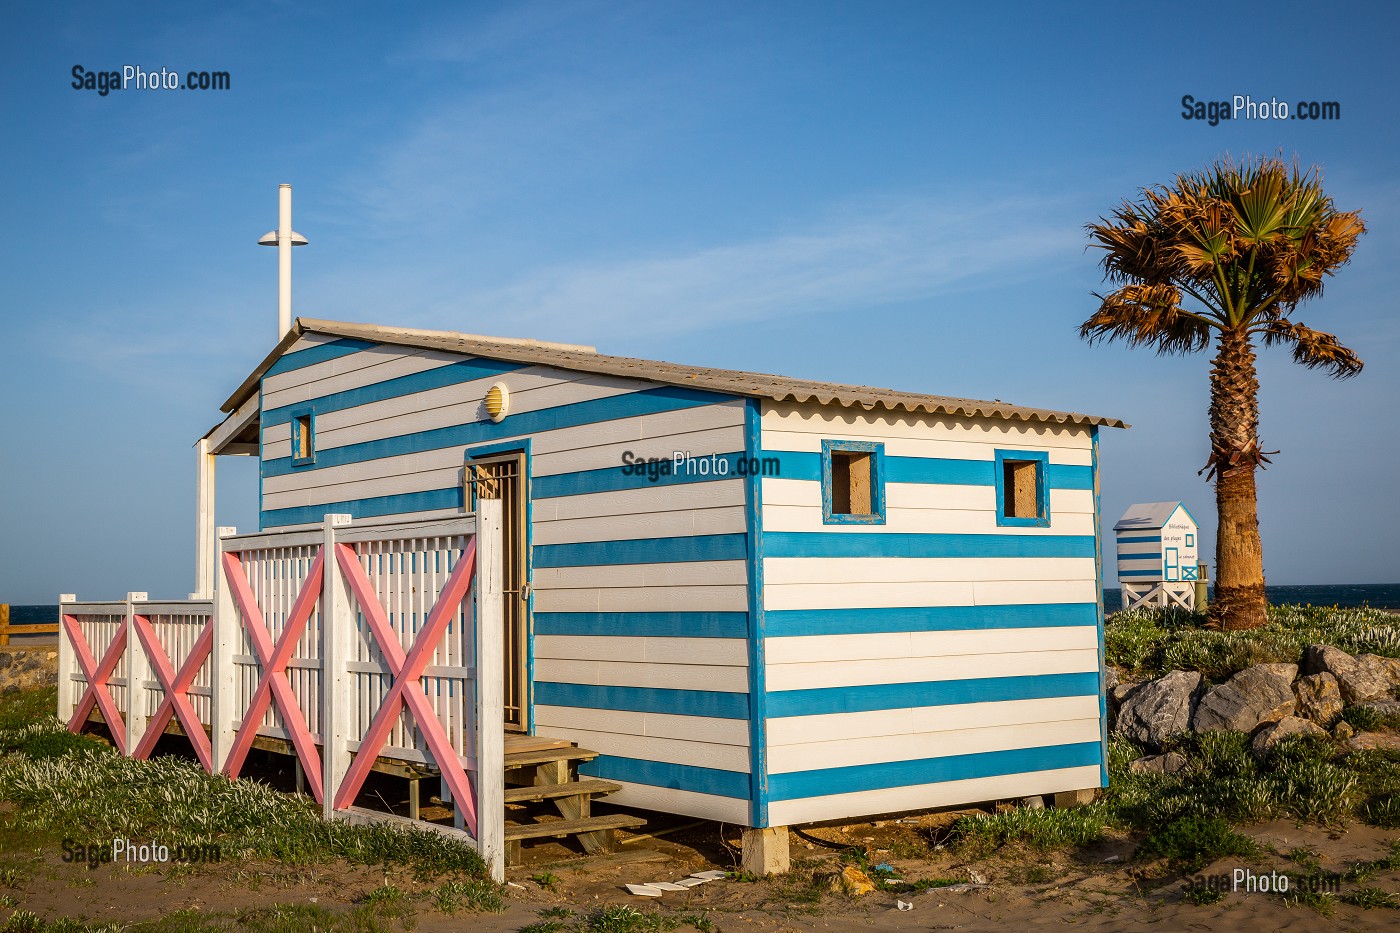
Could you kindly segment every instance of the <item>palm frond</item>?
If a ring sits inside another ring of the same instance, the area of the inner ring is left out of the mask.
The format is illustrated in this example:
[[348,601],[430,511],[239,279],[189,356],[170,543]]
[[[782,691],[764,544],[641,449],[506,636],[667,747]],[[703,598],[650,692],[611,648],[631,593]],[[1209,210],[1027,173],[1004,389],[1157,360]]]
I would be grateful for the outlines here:
[[1301,324],[1279,317],[1269,321],[1258,329],[1265,346],[1278,344],[1291,346],[1294,361],[1311,369],[1318,368],[1326,370],[1335,378],[1348,378],[1360,373],[1364,365],[1363,361],[1351,350],[1340,343],[1334,335],[1313,329]]
[[1200,351],[1210,344],[1212,327],[1206,320],[1183,309],[1180,305],[1181,291],[1174,286],[1162,284],[1155,285],[1138,283],[1127,285],[1107,295],[1096,295],[1100,300],[1100,307],[1079,329],[1080,337],[1092,343],[1120,340],[1132,346],[1152,345],[1160,354],[1181,354]]

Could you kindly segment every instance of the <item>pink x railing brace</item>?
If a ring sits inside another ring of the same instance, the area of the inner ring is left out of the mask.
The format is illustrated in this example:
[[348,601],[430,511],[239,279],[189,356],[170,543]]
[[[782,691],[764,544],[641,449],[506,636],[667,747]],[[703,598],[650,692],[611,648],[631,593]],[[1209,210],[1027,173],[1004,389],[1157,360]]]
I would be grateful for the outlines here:
[[206,771],[213,772],[212,755],[209,738],[188,697],[188,689],[211,652],[213,641],[213,621],[207,623],[179,671],[175,671],[148,617],[137,614],[134,618],[135,630],[155,674],[166,695],[150,721],[145,733],[132,754],[132,758],[145,759],[153,751],[172,715],[177,717]]
[[286,668],[296,644],[320,597],[324,564],[324,549],[316,556],[277,641],[273,644],[237,553],[224,552],[222,562],[232,598],[240,613],[262,670],[258,684],[223,768],[230,777],[237,777],[270,702],[275,701],[303,769],[308,786],[317,802],[323,801],[321,758],[286,676]]
[[70,731],[78,733],[94,705],[98,706],[116,745],[123,755],[127,754],[125,722],[108,690],[107,682],[122,656],[128,636],[128,621],[124,619],[111,643],[105,652],[100,663],[96,661],[83,635],[79,624],[74,616],[64,614],[62,624],[88,685],[77,705],[68,725]]
[[359,747],[333,802],[338,810],[350,806],[386,741],[402,705],[408,708],[463,814],[465,826],[475,836],[479,834],[475,798],[468,778],[458,756],[422,689],[421,675],[469,588],[475,570],[476,538],[471,537],[406,657],[354,549],[347,545],[336,545],[336,560],[381,651],[393,682]]

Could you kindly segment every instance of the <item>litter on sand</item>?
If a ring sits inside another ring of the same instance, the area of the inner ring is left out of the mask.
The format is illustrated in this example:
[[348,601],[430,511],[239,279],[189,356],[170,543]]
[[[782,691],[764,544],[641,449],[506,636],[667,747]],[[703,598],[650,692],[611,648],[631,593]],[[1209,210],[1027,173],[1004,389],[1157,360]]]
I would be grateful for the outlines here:
[[647,886],[656,888],[665,891],[682,891],[687,890],[687,886],[676,883],[668,882],[650,882]]
[[905,902],[901,900],[897,900],[896,906],[899,911],[908,911],[913,909],[914,905],[909,902]]
[[625,886],[630,893],[640,896],[657,897],[662,896],[664,892],[659,888],[652,885],[642,884],[626,884]]
[[725,878],[727,873],[720,870],[708,870],[706,871],[693,873],[689,876],[707,881],[717,880]]
[[707,883],[707,879],[688,877],[680,880],[677,884],[687,888]]

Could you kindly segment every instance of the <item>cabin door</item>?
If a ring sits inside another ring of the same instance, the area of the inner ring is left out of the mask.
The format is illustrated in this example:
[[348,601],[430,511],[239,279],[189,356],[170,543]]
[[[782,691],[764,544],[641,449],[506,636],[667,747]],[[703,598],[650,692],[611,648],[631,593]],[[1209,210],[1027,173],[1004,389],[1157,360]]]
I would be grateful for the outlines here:
[[1169,547],[1164,550],[1165,573],[1164,576],[1167,581],[1180,581],[1180,573],[1179,549],[1174,547]]
[[504,639],[504,714],[506,731],[528,732],[530,701],[529,658],[530,635],[528,563],[528,474],[523,450],[469,459],[466,464],[467,503],[472,509],[477,498],[503,499]]

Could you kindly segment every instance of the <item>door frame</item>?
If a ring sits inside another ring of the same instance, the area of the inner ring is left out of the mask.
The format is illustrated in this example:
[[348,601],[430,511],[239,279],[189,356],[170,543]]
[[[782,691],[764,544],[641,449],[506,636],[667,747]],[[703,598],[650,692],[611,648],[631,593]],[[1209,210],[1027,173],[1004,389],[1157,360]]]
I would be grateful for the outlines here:
[[1181,570],[1179,551],[1179,547],[1166,547],[1164,550],[1164,577],[1167,581],[1174,582],[1179,582]]
[[468,500],[466,465],[473,461],[513,453],[522,454],[521,483],[521,494],[524,500],[524,538],[525,564],[523,585],[527,587],[524,609],[525,681],[525,730],[527,735],[535,734],[535,654],[533,560],[533,532],[532,457],[531,439],[527,437],[518,440],[469,446],[464,449],[464,466],[461,484],[464,510],[471,511],[471,504]]

